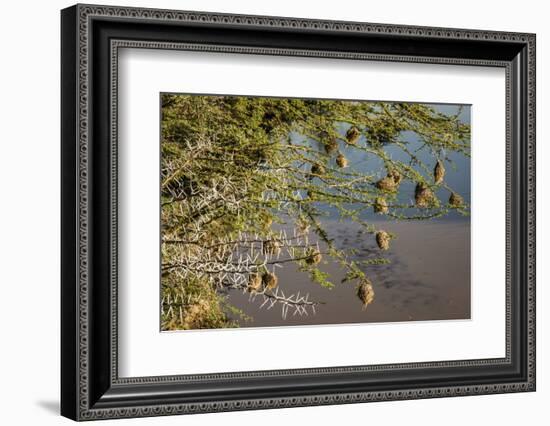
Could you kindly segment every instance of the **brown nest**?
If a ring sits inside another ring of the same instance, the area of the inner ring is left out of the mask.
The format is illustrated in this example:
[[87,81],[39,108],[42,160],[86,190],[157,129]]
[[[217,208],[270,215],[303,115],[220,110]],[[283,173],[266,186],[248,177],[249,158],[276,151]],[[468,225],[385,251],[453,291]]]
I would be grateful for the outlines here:
[[357,128],[358,127],[352,126],[347,131],[345,136],[348,143],[352,145],[355,145],[360,137],[361,133]]
[[311,173],[310,177],[312,178],[316,176],[320,176],[325,174],[327,172],[326,171],[325,167],[321,164],[316,163],[312,165],[310,173]]
[[449,205],[456,208],[461,207],[464,203],[463,197],[454,192],[452,192],[449,198]]
[[257,273],[253,273],[249,275],[248,285],[247,288],[249,292],[256,292],[260,290],[262,286],[262,277]]
[[262,279],[263,285],[264,285],[266,289],[271,290],[277,287],[278,285],[278,278],[275,274],[270,272],[267,272],[263,274]]
[[268,240],[263,242],[263,252],[264,254],[273,255],[279,255],[281,251],[282,246],[281,242],[280,242],[276,240]]
[[296,226],[298,231],[300,235],[304,235],[308,234],[310,229],[310,225],[305,217],[299,217],[296,222]]
[[376,182],[376,187],[381,190],[387,192],[396,192],[397,190],[397,186],[398,186],[393,177],[389,175],[385,177]]
[[434,183],[438,185],[442,183],[444,179],[445,173],[445,169],[442,161],[438,160],[434,168],[433,175],[434,173]]
[[338,143],[336,139],[335,138],[331,138],[323,142],[324,146],[325,152],[330,155],[336,152],[338,148]]
[[389,210],[388,205],[386,201],[383,197],[377,197],[375,201],[373,208],[375,213],[384,214],[388,212]]
[[387,176],[392,178],[394,181],[396,185],[398,185],[400,184],[402,180],[402,176],[398,170],[396,169],[392,169],[388,172]]
[[322,255],[321,254],[318,250],[314,249],[313,249],[306,258],[305,260],[308,265],[316,265],[320,263],[322,259]]
[[436,204],[436,200],[435,196],[433,192],[425,183],[420,182],[416,184],[415,193],[415,202],[418,207],[429,207]]
[[364,309],[370,304],[374,301],[375,294],[371,281],[366,278],[361,281],[361,282],[357,289],[357,297],[361,300]]
[[339,153],[336,159],[336,163],[340,168],[344,168],[348,166],[348,161],[345,156],[341,153]]
[[388,250],[390,246],[390,242],[391,238],[390,234],[383,230],[381,230],[376,233],[376,240],[378,247],[382,250]]
[[402,177],[398,170],[394,169],[389,169],[386,177],[381,179],[374,184],[379,189],[386,192],[397,192],[400,182],[401,184]]

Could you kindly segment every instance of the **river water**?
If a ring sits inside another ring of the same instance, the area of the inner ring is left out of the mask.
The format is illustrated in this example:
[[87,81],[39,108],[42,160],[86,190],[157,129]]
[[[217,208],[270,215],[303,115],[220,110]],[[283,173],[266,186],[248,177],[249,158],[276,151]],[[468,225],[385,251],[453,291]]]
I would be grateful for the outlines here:
[[[346,272],[333,260],[321,265],[320,269],[329,273],[336,286],[329,290],[311,281],[307,274],[299,272],[294,264],[288,264],[278,270],[279,286],[287,295],[292,293],[309,294],[309,299],[324,303],[317,306],[315,315],[292,315],[292,310],[283,320],[281,308],[276,305],[268,310],[265,305],[261,308],[262,296],[252,300],[250,294],[234,291],[228,294],[227,301],[252,317],[252,322],[236,319],[241,327],[279,326],[432,320],[470,319],[470,225],[468,220],[454,221],[445,220],[428,222],[375,222],[377,227],[396,234],[397,238],[393,240],[389,251],[385,253],[391,264],[367,266],[364,270],[373,284],[375,295],[374,302],[364,309],[356,294],[356,283],[339,283]],[[340,247],[357,249],[356,259],[367,259],[378,250],[373,235],[362,233],[358,225],[351,223],[339,223],[334,225]]]

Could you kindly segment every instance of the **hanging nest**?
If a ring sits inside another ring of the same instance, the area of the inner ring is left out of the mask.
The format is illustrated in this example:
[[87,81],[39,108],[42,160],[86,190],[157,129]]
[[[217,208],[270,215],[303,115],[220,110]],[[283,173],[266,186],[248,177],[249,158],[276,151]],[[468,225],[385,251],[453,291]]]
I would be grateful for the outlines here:
[[268,240],[263,242],[263,253],[269,255],[278,255],[281,253],[282,243],[276,240]]
[[442,183],[444,179],[445,173],[445,169],[442,161],[438,160],[434,168],[434,173],[433,171],[434,177],[434,183],[438,185]]
[[352,145],[355,145],[360,137],[361,133],[357,128],[358,127],[352,126],[347,131],[345,136],[348,143]]
[[336,139],[335,138],[331,138],[323,142],[324,146],[325,152],[330,155],[335,153],[337,151],[338,147],[338,143]]
[[278,285],[278,277],[273,273],[269,272],[265,272],[262,277],[262,282],[266,289],[271,290],[277,287]]
[[402,180],[402,176],[398,170],[396,169],[392,169],[388,172],[387,176],[392,178],[394,181],[396,185],[398,185],[400,184]]
[[373,208],[375,213],[383,214],[388,213],[389,210],[388,205],[386,201],[383,197],[377,197],[375,201]]
[[321,254],[317,249],[312,249],[305,260],[305,262],[309,265],[316,265],[320,263],[322,259],[322,255]]
[[390,169],[387,174],[387,176],[381,179],[374,184],[379,189],[386,192],[397,192],[400,182],[401,184],[402,177],[398,170],[394,169]]
[[383,230],[381,230],[376,233],[376,240],[378,247],[382,250],[388,250],[390,246],[390,242],[391,238],[390,234]]
[[253,273],[249,275],[248,285],[247,288],[249,292],[256,292],[260,290],[262,286],[262,278],[260,274],[256,273]]
[[379,189],[386,192],[396,192],[397,190],[398,185],[393,177],[388,175],[375,183],[375,186]]
[[310,173],[310,178],[312,179],[316,176],[321,176],[325,174],[326,173],[326,169],[325,168],[322,164],[316,163],[312,165]]
[[449,205],[455,208],[459,208],[459,207],[463,206],[464,202],[463,197],[458,194],[454,192],[452,192],[449,198]]
[[371,281],[366,278],[361,281],[361,282],[357,289],[357,296],[363,304],[363,309],[367,309],[365,308],[374,301],[375,294]]
[[297,220],[296,224],[298,231],[300,235],[304,235],[308,234],[310,229],[310,225],[305,217],[301,216]]
[[432,191],[425,183],[420,182],[416,184],[415,193],[415,201],[417,207],[429,207],[436,204],[436,199],[434,194]]
[[336,163],[340,168],[344,168],[348,166],[348,161],[345,156],[341,153],[339,153],[336,159]]

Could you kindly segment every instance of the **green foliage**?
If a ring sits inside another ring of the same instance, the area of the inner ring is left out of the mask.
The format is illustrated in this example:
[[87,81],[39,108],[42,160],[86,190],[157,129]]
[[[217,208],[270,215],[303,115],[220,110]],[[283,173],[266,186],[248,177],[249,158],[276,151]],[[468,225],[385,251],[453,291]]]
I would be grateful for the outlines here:
[[313,268],[309,270],[310,277],[313,282],[317,283],[323,287],[327,288],[329,289],[334,287],[333,283],[329,281],[330,275],[327,273],[320,270],[316,268]]
[[169,277],[164,275],[162,289],[161,326],[163,330],[206,329],[236,327],[237,323],[229,320],[223,310],[223,299],[209,284],[206,280],[202,280],[197,277],[189,278],[182,282],[176,283],[176,275]]

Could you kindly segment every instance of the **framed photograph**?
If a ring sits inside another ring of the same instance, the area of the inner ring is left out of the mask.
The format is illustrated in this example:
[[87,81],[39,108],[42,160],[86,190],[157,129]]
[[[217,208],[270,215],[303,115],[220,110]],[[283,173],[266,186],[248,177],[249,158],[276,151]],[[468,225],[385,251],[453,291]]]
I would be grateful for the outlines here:
[[529,391],[535,391],[535,34],[501,32],[83,5],[62,10],[62,301],[62,415],[75,420],[86,420]]

